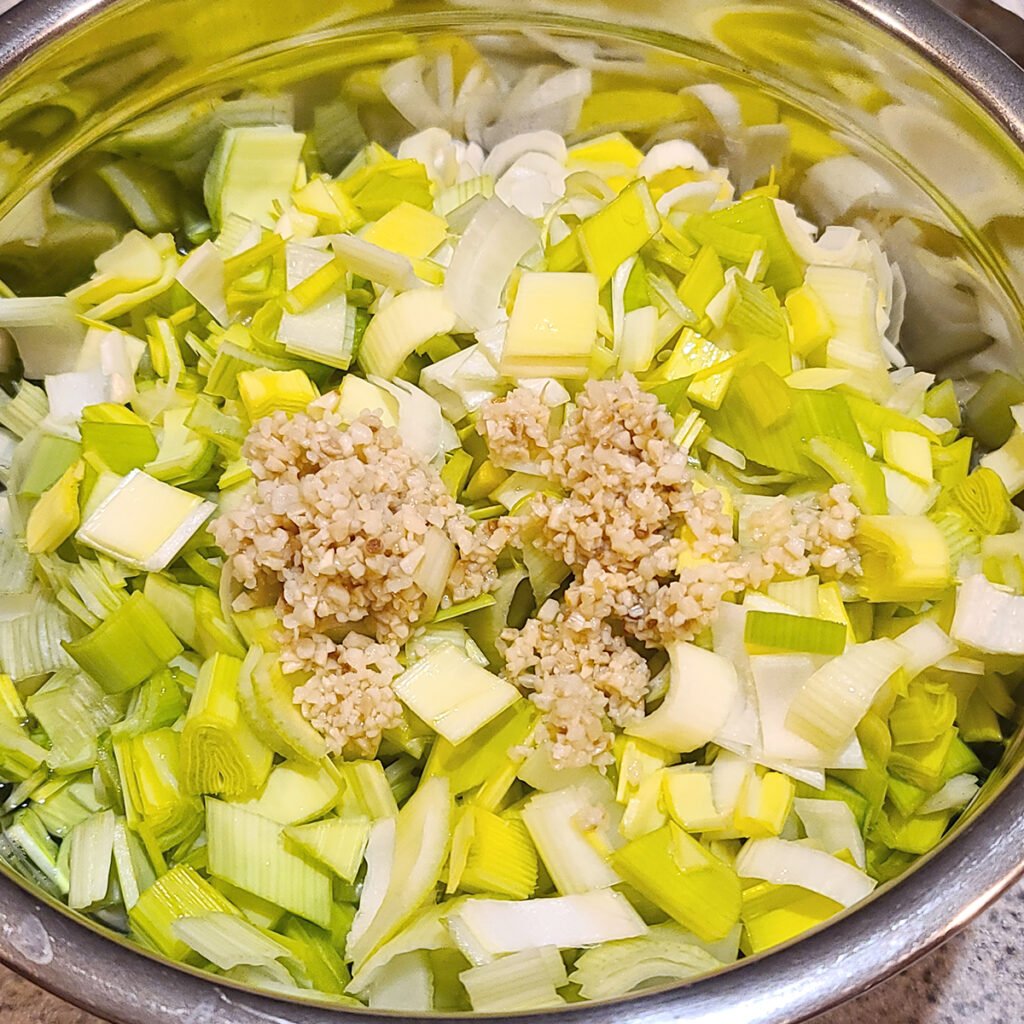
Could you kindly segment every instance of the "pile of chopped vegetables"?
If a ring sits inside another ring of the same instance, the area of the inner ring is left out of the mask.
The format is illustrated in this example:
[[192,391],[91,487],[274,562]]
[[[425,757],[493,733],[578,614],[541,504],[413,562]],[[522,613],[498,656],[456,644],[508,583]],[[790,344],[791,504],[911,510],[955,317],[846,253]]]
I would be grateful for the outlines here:
[[[0,313],[23,372],[0,401],[0,858],[46,890],[159,954],[256,987],[383,1009],[508,1012],[610,997],[706,973],[790,939],[859,901],[936,845],[977,793],[1011,729],[1024,662],[1024,515],[1024,383],[997,372],[963,405],[954,385],[908,366],[898,347],[905,291],[901,274],[865,230],[809,225],[780,194],[773,163],[727,172],[682,138],[652,138],[636,111],[654,104],[720,116],[725,89],[600,91],[584,70],[544,70],[507,83],[463,41],[438,57],[413,56],[352,85],[410,122],[394,151],[369,140],[347,99],[319,106],[309,131],[297,131],[286,101],[249,96],[124,131],[103,180],[137,225],[96,259],[93,275],[64,296],[0,298]],[[162,232],[169,180],[193,181],[199,169],[204,199]],[[173,148],[184,138],[209,140],[209,151]]]

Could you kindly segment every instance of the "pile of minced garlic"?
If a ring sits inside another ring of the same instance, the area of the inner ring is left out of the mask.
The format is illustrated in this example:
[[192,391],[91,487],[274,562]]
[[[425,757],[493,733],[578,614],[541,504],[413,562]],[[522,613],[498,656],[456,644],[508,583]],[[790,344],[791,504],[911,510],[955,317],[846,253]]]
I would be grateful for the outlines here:
[[284,669],[309,674],[294,698],[333,751],[373,756],[384,731],[399,724],[402,712],[391,685],[402,669],[401,651],[424,617],[425,596],[414,580],[429,529],[442,529],[459,554],[444,601],[459,601],[486,592],[497,583],[496,560],[507,546],[535,545],[571,569],[568,585],[521,628],[502,635],[505,673],[542,711],[538,737],[561,767],[611,763],[612,731],[642,717],[651,679],[644,652],[703,633],[727,595],[812,573],[832,579],[855,575],[860,567],[853,541],[857,511],[845,486],[798,500],[782,497],[763,503],[747,516],[742,546],[734,537],[733,518],[717,488],[699,483],[686,452],[673,441],[673,420],[662,405],[628,376],[585,384],[558,434],[552,438],[550,410],[532,391],[521,387],[481,408],[477,424],[496,465],[537,471],[557,486],[559,494],[538,493],[516,515],[477,524],[447,492],[437,472],[370,413],[346,425],[325,398],[291,419],[281,412],[255,423],[243,449],[256,481],[252,493],[212,525],[230,572],[242,589],[235,608],[275,604],[281,619]]

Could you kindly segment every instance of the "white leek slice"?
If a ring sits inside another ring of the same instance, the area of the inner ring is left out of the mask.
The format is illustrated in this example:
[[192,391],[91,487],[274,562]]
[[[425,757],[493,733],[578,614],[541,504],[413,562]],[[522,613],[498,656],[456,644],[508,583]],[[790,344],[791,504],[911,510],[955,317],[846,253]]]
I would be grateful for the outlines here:
[[848,908],[871,894],[877,883],[863,872],[828,853],[801,842],[770,838],[752,840],[745,844],[736,860],[735,867],[739,877],[759,879],[781,885],[795,885],[823,895]]
[[282,343],[289,354],[308,359],[339,369],[347,369],[351,363],[354,344],[356,323],[354,306],[350,308],[346,294],[341,293],[328,297],[299,313],[283,312],[276,339]]
[[810,742],[791,728],[786,720],[793,702],[803,686],[821,664],[822,659],[804,655],[756,655],[749,659],[755,685],[757,712],[760,729],[760,743],[751,743],[750,757],[758,763],[821,788],[819,781],[812,782],[803,769],[820,770],[864,767],[863,755],[856,735],[852,735],[838,750],[823,748]]
[[[330,252],[310,241],[304,242],[289,242],[285,247],[285,266],[286,288],[290,291],[331,262],[334,258]],[[320,239],[316,241],[327,241],[327,239]]]
[[444,921],[444,916],[460,905],[461,900],[456,899],[437,905],[429,905],[417,913],[403,929],[382,945],[355,970],[347,991],[356,995],[361,995],[370,988],[378,972],[394,958],[418,950],[455,949],[455,944]]
[[422,1014],[431,1011],[434,1005],[434,976],[429,958],[424,951],[412,951],[395,957],[380,969],[369,988],[367,1001],[371,1010],[399,1011],[408,1014]]
[[715,807],[723,814],[731,818],[734,813],[749,779],[755,775],[754,763],[728,750],[721,750],[712,765],[711,776],[712,797]]
[[393,862],[387,889],[377,911],[363,933],[349,943],[348,952],[357,965],[398,932],[434,889],[448,852],[450,837],[451,797],[447,778],[437,776],[424,781],[400,811],[397,819]]
[[804,683],[792,704],[786,719],[786,725],[814,744],[826,750],[837,750],[848,741],[878,692],[907,659],[907,652],[892,640],[884,638],[849,647],[845,653],[833,659],[820,668]]
[[683,753],[695,750],[712,740],[726,723],[741,695],[736,669],[722,656],[687,643],[675,643],[667,647],[672,666],[669,690],[662,704],[640,722],[628,727],[626,733],[660,745],[671,751]]
[[448,917],[449,927],[464,954],[474,964],[486,963],[503,954],[553,945],[561,949],[587,947],[618,939],[629,938],[647,933],[646,925],[625,897],[610,888],[587,893],[521,901],[485,899],[468,899]]
[[864,869],[866,861],[864,840],[853,813],[848,804],[841,800],[797,798],[793,803],[793,808],[803,824],[807,837],[819,845],[829,854],[837,854],[845,850],[849,851],[859,868]]
[[392,379],[409,355],[417,348],[437,335],[446,334],[455,327],[456,316],[445,292],[438,288],[425,287],[401,293],[380,308],[369,324],[364,335],[358,358],[368,374]]
[[143,341],[123,331],[103,325],[91,327],[86,335],[74,369],[81,371],[99,371],[106,377],[110,402],[125,403],[136,397],[135,374],[148,347]]
[[480,344],[476,344],[424,368],[420,376],[420,387],[438,402],[450,422],[457,422],[469,412],[477,411],[484,403],[504,393],[507,386],[495,365],[491,362]]
[[352,959],[352,949],[362,938],[379,911],[390,884],[395,855],[397,821],[396,817],[384,817],[373,822],[364,854],[367,866],[358,907],[347,937],[346,959]]
[[372,382],[392,396],[397,404],[398,414],[397,428],[406,446],[420,454],[425,462],[434,462],[447,451],[459,447],[458,437],[450,423],[446,421],[440,403],[425,391],[410,382],[397,378],[391,382],[375,377]]
[[670,980],[681,981],[714,971],[735,960],[735,954],[728,959],[721,959],[702,946],[696,937],[674,922],[652,926],[647,935],[604,945],[584,952],[577,960],[570,980],[580,988],[580,995],[589,1000],[607,999],[626,995],[654,985],[663,985]]
[[240,965],[257,966],[268,966],[290,956],[289,950],[243,918],[232,914],[213,912],[199,917],[183,917],[171,922],[171,930],[174,936],[222,970],[227,970]]
[[445,294],[460,320],[474,330],[491,328],[499,319],[502,295],[514,268],[527,252],[540,243],[540,231],[532,221],[494,196],[482,204],[457,244],[445,280]]
[[604,820],[605,828],[594,827],[603,842],[613,847],[622,843],[622,838],[616,835],[611,810],[612,805],[595,803],[591,794],[581,788],[567,788],[548,793],[540,793],[530,798],[522,808],[522,819],[559,893],[566,895],[610,887],[622,881],[587,837],[587,825],[595,819]]
[[106,897],[113,854],[115,826],[115,817],[113,811],[105,810],[92,815],[74,826],[67,840],[70,844],[70,849],[68,905],[73,909],[83,910],[98,904]]
[[909,682],[926,669],[938,664],[948,657],[957,653],[957,645],[935,621],[923,620],[912,626],[902,634],[896,638],[896,642],[906,651],[907,655],[903,668]]
[[26,297],[0,298],[0,327],[5,328],[13,337],[23,364],[25,378],[40,381],[45,375],[62,373],[74,369],[86,334],[85,326],[78,320],[73,303],[67,298],[61,297]]
[[498,179],[504,174],[522,157],[527,154],[543,154],[564,166],[567,158],[567,148],[564,138],[557,133],[547,130],[541,130],[517,135],[498,144],[488,154],[483,165],[483,173]]
[[517,776],[528,786],[542,793],[554,792],[568,787],[585,791],[591,803],[598,806],[612,803],[615,798],[615,789],[608,777],[597,768],[591,765],[575,768],[556,768],[547,747],[539,746],[533,749],[517,771]]
[[565,181],[567,173],[564,164],[546,154],[534,152],[522,156],[495,182],[494,194],[512,208],[530,218],[542,218],[547,210],[565,194]]
[[74,371],[48,376],[44,379],[49,405],[49,414],[43,422],[44,426],[52,426],[57,428],[56,432],[65,433],[64,428],[71,427],[76,438],[79,434],[77,425],[86,407],[107,402],[110,397],[107,378],[100,370]]
[[961,586],[957,595],[956,609],[950,631],[951,638],[962,645],[982,653],[1024,656],[1024,598],[992,584],[981,574],[970,576]]
[[393,396],[376,384],[368,381],[354,374],[348,374],[343,379],[335,395],[326,395],[316,404],[328,407],[341,416],[344,422],[350,424],[367,412],[375,414],[385,427],[398,427],[398,406]]
[[130,565],[150,572],[161,571],[175,558],[185,544],[216,510],[216,505],[190,493],[164,483],[138,470],[132,470],[82,523],[77,534],[78,542]]
[[211,241],[207,240],[189,254],[177,271],[176,279],[181,286],[208,311],[220,325],[227,326],[229,319],[226,298],[224,264],[223,256],[217,246]]
[[501,957],[489,963],[479,965],[461,973],[459,977],[469,996],[473,1010],[479,1013],[502,1013],[543,1009],[562,1005],[565,1001],[555,990],[569,983],[559,949],[551,944]]
[[980,462],[983,467],[990,469],[1000,477],[1010,496],[1014,497],[1024,489],[1024,434],[1018,429],[1002,447],[983,456]]
[[695,170],[702,175],[710,170],[710,164],[700,149],[692,143],[681,139],[675,139],[653,145],[640,164],[637,172],[639,176],[652,179],[665,171],[678,168]]
[[407,670],[394,684],[395,695],[415,714],[454,746],[461,743],[520,698],[518,690],[469,658],[464,650],[445,642],[437,647]]
[[977,777],[969,774],[961,774],[947,781],[939,791],[929,797],[918,809],[917,814],[924,815],[949,810],[959,810],[968,805],[978,793],[980,788]]

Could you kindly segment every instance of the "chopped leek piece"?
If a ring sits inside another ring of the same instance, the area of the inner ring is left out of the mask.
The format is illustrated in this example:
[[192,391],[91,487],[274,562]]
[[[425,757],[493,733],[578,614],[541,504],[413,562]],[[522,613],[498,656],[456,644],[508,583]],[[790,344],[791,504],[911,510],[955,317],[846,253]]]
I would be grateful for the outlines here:
[[792,809],[795,787],[791,779],[779,772],[769,772],[763,776],[753,775],[748,777],[734,812],[733,823],[734,830],[743,836],[758,838],[779,835],[783,829]]
[[414,351],[434,337],[450,332],[456,324],[456,315],[445,292],[437,288],[421,288],[401,293],[380,308],[367,327],[357,359],[367,373],[388,379],[393,378],[403,363]]
[[272,938],[236,914],[213,911],[199,916],[184,916],[174,921],[171,926],[173,935],[191,949],[222,970],[228,970],[241,964],[255,966],[271,964],[290,955],[288,948]]
[[260,367],[256,369],[239,373],[237,378],[239,394],[249,419],[253,422],[276,411],[282,410],[288,413],[302,412],[318,396],[316,390],[306,374],[300,369],[280,371]]
[[536,724],[536,712],[528,702],[522,701],[513,704],[476,733],[473,742],[456,747],[440,736],[434,742],[424,770],[424,779],[443,774],[449,781],[452,793],[456,796],[476,788],[495,775],[513,759],[510,753],[523,745]]
[[841,800],[799,798],[793,801],[793,806],[804,827],[807,837],[822,846],[826,852],[835,855],[848,851],[860,869],[865,868],[865,850],[863,837],[854,814],[848,804]]
[[189,792],[239,797],[257,790],[264,784],[270,771],[273,754],[253,733],[241,713],[236,690],[241,662],[224,654],[216,654],[204,663],[195,684],[182,732],[182,761],[184,785]]
[[626,995],[669,981],[682,981],[722,968],[723,962],[697,942],[697,938],[673,922],[652,926],[646,935],[604,944],[584,951],[577,960],[569,980],[579,987],[580,995],[587,999],[607,999]]
[[462,972],[459,977],[469,995],[473,1010],[479,1013],[501,1013],[545,1009],[563,1005],[565,1000],[555,991],[568,983],[564,964],[556,946],[547,945],[516,952]]
[[227,128],[222,136],[208,168],[204,184],[204,197],[214,228],[218,229],[233,215],[271,227],[274,203],[284,205],[299,173],[305,136],[285,127],[273,126]]
[[16,844],[29,860],[57,890],[62,895],[67,896],[70,885],[68,874],[69,865],[63,864],[57,846],[35,812],[28,806],[16,812],[11,822],[3,831],[3,837]]
[[930,443],[926,438],[916,433],[894,430],[888,430],[883,433],[882,442],[884,459],[890,466],[924,482],[931,482],[934,478]]
[[330,868],[335,874],[349,882],[354,882],[362,864],[370,830],[370,819],[363,817],[351,818],[332,818],[303,825],[292,826],[285,829],[285,836],[311,857]]
[[612,855],[611,864],[621,877],[662,910],[705,941],[713,942],[723,938],[735,927],[740,915],[740,882],[734,871],[671,821],[661,828],[633,840]]
[[957,594],[956,610],[950,629],[950,637],[959,644],[986,654],[1024,656],[1024,598],[992,584],[981,574],[975,574],[964,581]]
[[[46,416],[49,410],[49,404],[45,391],[30,380],[23,380],[18,384],[13,398],[4,393],[0,401],[0,424],[21,439],[26,438],[40,423]],[[44,374],[37,374],[37,379]]]
[[343,780],[345,785],[342,795],[342,813],[364,815],[375,821],[381,818],[395,818],[398,814],[398,806],[387,774],[379,761],[361,760],[335,763],[335,768]]
[[286,675],[280,669],[278,657],[273,654],[260,655],[250,669],[243,668],[239,676],[239,696],[242,709],[254,731],[262,740],[282,755],[304,761],[316,762],[326,754],[326,744],[322,735],[317,732],[302,715],[293,700],[294,688],[304,680]]
[[411,666],[394,684],[395,693],[414,713],[454,746],[460,744],[521,698],[518,690],[479,665],[453,644],[443,643]]
[[411,203],[401,202],[364,230],[360,236],[366,241],[414,260],[428,256],[446,239],[448,229],[444,218]]
[[16,682],[75,664],[64,646],[73,636],[70,620],[63,610],[52,604],[46,603],[36,609],[10,619],[0,619],[0,667]]
[[[466,892],[495,894],[521,900],[531,897],[537,887],[538,869],[537,852],[523,822],[513,817],[502,817],[482,807],[470,805],[465,808],[453,833],[452,854],[449,869],[448,892],[458,889]],[[455,874],[457,848],[460,844],[465,846],[461,870]]]
[[157,879],[155,883],[141,893],[137,902],[128,912],[132,931],[150,946],[170,959],[193,963],[202,962],[189,946],[174,933],[174,923],[184,918],[200,917],[208,913],[238,914],[237,910],[226,898],[189,866],[180,863]]
[[116,741],[113,746],[129,824],[140,833],[155,864],[158,860],[154,854],[196,837],[202,828],[202,807],[199,801],[183,791],[180,779],[180,736],[173,729],[163,728],[134,737]]
[[952,585],[949,549],[945,539],[938,527],[926,517],[905,515],[864,515],[858,520],[856,538],[862,557],[863,578],[859,590],[871,601],[917,601],[935,598]]
[[424,781],[399,813],[396,827],[393,863],[388,884],[378,907],[363,932],[350,943],[348,953],[358,966],[401,928],[435,886],[448,852],[450,838],[451,798],[447,779],[432,778]]
[[616,269],[630,257],[634,255],[655,236],[660,226],[660,218],[654,205],[646,180],[637,179],[602,210],[582,223],[579,229],[579,242],[589,271],[596,277],[598,286],[602,287],[610,281]]
[[183,650],[182,645],[141,592],[136,592],[129,600],[114,612],[91,633],[81,639],[65,642],[65,648],[74,660],[108,693],[119,693],[134,687],[165,666]]
[[281,826],[242,807],[211,798],[207,803],[207,827],[210,874],[326,928],[330,926],[331,876],[326,870],[291,849]]
[[30,513],[26,528],[26,545],[29,553],[37,555],[53,551],[72,535],[79,526],[79,492],[85,469],[83,462],[75,462],[40,498]]
[[748,647],[805,652],[824,655],[840,655],[846,647],[846,624],[827,621],[823,619],[751,610],[746,614],[744,639]]
[[462,952],[476,965],[489,962],[502,955],[536,949],[540,945],[551,945],[560,949],[584,947],[645,934],[646,925],[624,896],[609,888],[581,894],[521,901],[468,898],[448,915],[448,925]]
[[106,898],[109,886],[114,844],[115,818],[112,811],[106,809],[75,825],[67,840],[71,847],[69,869],[70,888],[68,895],[68,905],[73,909],[82,910],[92,908],[99,904]]
[[752,840],[744,846],[736,861],[736,872],[743,878],[754,878],[781,884],[793,884],[795,880],[800,886],[825,896],[844,906],[850,906],[869,895],[876,883],[863,872],[828,853],[800,843],[774,838]]
[[658,744],[673,752],[689,752],[711,741],[727,720],[740,693],[736,670],[725,658],[691,644],[677,643],[668,647],[672,667],[670,687],[663,703],[640,722],[627,727],[626,733]]
[[853,734],[876,694],[907,660],[907,653],[894,641],[882,638],[849,647],[845,652],[822,666],[804,683],[790,706],[786,721],[788,726],[812,743],[826,750],[837,751]]
[[94,455],[112,472],[124,475],[135,469],[141,468],[157,457],[158,447],[151,428],[144,420],[122,406],[111,404],[88,406],[83,410],[81,422],[82,447],[83,453]]
[[611,823],[608,806],[596,803],[587,791],[577,786],[551,792],[535,794],[522,808],[522,819],[558,892],[565,895],[613,886],[621,880],[591,842],[588,833],[595,833],[607,842],[614,837],[603,835],[609,831],[588,823],[602,816]]
[[1024,433],[1017,432],[1000,448],[982,457],[981,466],[993,472],[999,477],[1010,496],[1014,497],[1024,489]]
[[954,487],[950,496],[968,518],[976,531],[984,537],[1000,534],[1012,529],[1016,522],[1009,495],[1000,477],[991,469],[981,466]]
[[247,810],[284,825],[292,825],[321,817],[339,802],[340,788],[337,776],[324,765],[313,766],[300,762],[285,762],[273,767],[259,796],[243,804]]
[[133,470],[85,519],[76,535],[79,542],[130,565],[150,571],[159,571],[169,564],[189,539],[213,513],[215,506],[199,497],[170,486],[138,470]]
[[865,453],[837,438],[813,437],[807,444],[807,456],[828,473],[835,482],[850,486],[852,500],[863,513],[871,515],[884,515],[888,510],[885,478],[881,467],[870,459]]
[[500,370],[504,375],[518,378],[531,377],[582,378],[587,376],[597,336],[598,280],[592,273],[525,273],[520,280],[501,357]]
[[54,772],[66,774],[95,766],[98,755],[98,743],[101,733],[121,717],[121,708],[90,678],[66,670],[54,675],[43,688],[27,699],[27,709],[46,733],[51,747],[45,761]]
[[842,910],[841,904],[816,892],[791,884],[777,885],[762,881],[744,888],[742,917],[743,927],[742,948],[747,955],[754,955],[794,938],[822,923]]

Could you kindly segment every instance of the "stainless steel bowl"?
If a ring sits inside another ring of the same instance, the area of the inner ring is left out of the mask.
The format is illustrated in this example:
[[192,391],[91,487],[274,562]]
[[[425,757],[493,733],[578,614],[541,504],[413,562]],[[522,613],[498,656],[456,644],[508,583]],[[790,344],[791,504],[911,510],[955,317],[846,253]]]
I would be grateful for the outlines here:
[[[752,86],[779,97],[791,122],[830,130],[841,141],[846,166],[808,159],[786,186],[810,214],[829,222],[854,221],[882,236],[909,283],[905,343],[912,361],[961,379],[1024,363],[1024,72],[985,40],[926,0],[387,0],[295,0],[246,4],[222,0],[24,0],[0,22],[0,219],[0,276],[27,289],[43,274],[43,288],[53,289],[80,272],[11,237],[22,197],[131,119],[159,105],[199,95],[226,94],[250,84],[320,88],[338,68],[405,55],[431,34],[448,29],[468,34],[504,60],[588,63],[603,75],[649,79],[674,88],[701,80]],[[1024,755],[1018,734],[993,773],[974,808],[940,847],[865,903],[795,942],[703,980],[609,1003],[579,1005],[552,1015],[596,1024],[669,1020],[779,1024],[805,1020],[882,981],[951,936],[1024,872]],[[120,1024],[315,1024],[389,1016],[261,996],[140,952],[115,933],[58,905],[0,865],[0,961],[61,997]],[[737,156],[721,137],[701,139],[727,161]]]

